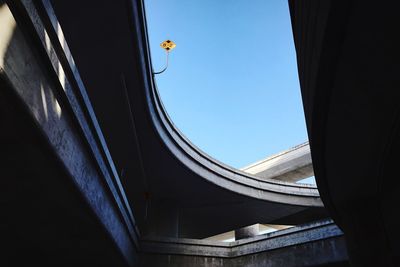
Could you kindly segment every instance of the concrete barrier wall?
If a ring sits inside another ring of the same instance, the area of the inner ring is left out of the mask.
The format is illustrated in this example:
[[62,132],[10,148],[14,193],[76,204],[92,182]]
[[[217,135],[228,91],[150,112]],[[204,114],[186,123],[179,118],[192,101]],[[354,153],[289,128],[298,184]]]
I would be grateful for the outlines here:
[[283,230],[268,234],[229,243],[187,239],[165,239],[142,240],[141,247],[141,261],[143,266],[239,266],[322,266],[330,264],[334,264],[337,266],[347,266],[347,254],[343,234],[333,222],[329,220]]

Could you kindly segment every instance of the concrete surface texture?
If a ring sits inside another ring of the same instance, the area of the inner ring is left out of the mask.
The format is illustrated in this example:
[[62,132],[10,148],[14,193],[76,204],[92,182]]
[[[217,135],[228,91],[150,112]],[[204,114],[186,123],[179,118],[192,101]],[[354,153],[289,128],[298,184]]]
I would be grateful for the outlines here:
[[142,262],[143,266],[348,266],[347,259],[347,254],[342,233],[332,222],[328,220],[292,228],[272,233],[228,243],[222,242],[205,241],[186,239],[173,239],[143,240],[142,251]]
[[[1,210],[3,214],[0,227],[2,235],[2,265],[8,266],[73,265],[92,261],[101,266],[113,263],[117,266],[133,265],[136,259],[135,245],[131,239],[131,222],[124,220],[121,216],[127,215],[128,210],[116,208],[116,203],[123,201],[116,192],[115,184],[111,181],[110,162],[99,152],[102,148],[90,127],[91,123],[82,110],[89,108],[77,102],[75,93],[66,79],[58,58],[54,56],[51,61],[45,63],[41,53],[54,53],[53,47],[48,44],[45,50],[39,50],[26,39],[27,29],[23,27],[22,16],[15,20],[15,10],[11,10],[6,4],[0,4],[1,27],[0,33],[2,44],[0,48],[0,100],[2,129],[0,138],[2,146],[1,179]],[[75,243],[83,239],[90,248],[85,254]],[[36,36],[44,40],[46,32],[40,27]],[[95,260],[94,255],[96,250],[103,253]],[[35,12],[35,8],[24,11]],[[33,12],[24,14],[36,16]],[[35,20],[35,26],[42,25]],[[52,67],[56,66],[57,73]]]

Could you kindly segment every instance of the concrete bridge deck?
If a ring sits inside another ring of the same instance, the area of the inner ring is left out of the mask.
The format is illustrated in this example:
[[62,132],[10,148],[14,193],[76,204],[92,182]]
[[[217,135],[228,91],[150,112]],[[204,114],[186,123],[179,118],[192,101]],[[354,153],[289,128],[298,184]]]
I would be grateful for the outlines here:
[[[55,1],[53,17],[57,17],[82,79],[117,169],[123,176],[121,180],[139,225],[147,225],[141,229],[150,234],[156,234],[180,237],[202,238],[255,223],[271,223],[279,220],[284,224],[284,218],[297,214],[297,219],[292,220],[287,224],[300,223],[326,216],[317,190],[315,186],[297,184],[270,179],[263,179],[232,168],[214,160],[198,149],[180,133],[170,120],[163,106],[153,79],[151,63],[148,47],[145,17],[141,2],[121,2],[110,7],[105,4],[90,5],[91,2]],[[231,217],[231,214],[238,214],[228,223],[224,218]],[[78,15],[71,20],[71,12]],[[302,215],[305,210],[309,211],[307,216]],[[112,116],[110,116],[110,106],[112,106]],[[90,11],[91,17],[85,16]],[[103,20],[109,16],[111,20]],[[109,37],[104,39],[105,34]]]
[[1,4],[0,45],[1,121],[4,128],[1,132],[4,177],[1,181],[1,203],[5,205],[0,228],[5,237],[2,242],[7,243],[6,258],[18,266],[24,266],[24,258],[18,257],[18,250],[27,252],[31,260],[29,265],[52,266],[75,265],[82,260],[87,266],[133,266],[137,264],[142,240],[149,236],[184,238],[202,238],[255,223],[269,223],[296,224],[327,217],[317,190],[312,186],[259,178],[231,168],[210,158],[182,136],[169,119],[163,108],[151,75],[151,63],[149,58],[142,1],[116,1],[112,5],[96,1],[43,1],[10,1]]
[[289,182],[295,182],[314,175],[312,164],[311,153],[309,143],[307,142],[268,157],[260,161],[254,163],[241,169],[243,171],[254,175],[261,178],[274,179]]

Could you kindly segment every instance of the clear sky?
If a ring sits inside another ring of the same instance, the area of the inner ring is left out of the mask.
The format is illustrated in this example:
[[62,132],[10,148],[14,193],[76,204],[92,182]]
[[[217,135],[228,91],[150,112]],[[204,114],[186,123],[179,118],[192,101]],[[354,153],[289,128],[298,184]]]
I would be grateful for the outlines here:
[[169,68],[163,73],[155,77],[165,107],[176,126],[198,147],[214,158],[236,168],[240,168],[271,155],[306,141],[307,136],[301,99],[288,3],[284,0],[145,0],[150,46],[154,71],[159,71],[164,67],[166,59],[165,52],[159,45],[163,40],[170,39],[178,45],[170,54]]

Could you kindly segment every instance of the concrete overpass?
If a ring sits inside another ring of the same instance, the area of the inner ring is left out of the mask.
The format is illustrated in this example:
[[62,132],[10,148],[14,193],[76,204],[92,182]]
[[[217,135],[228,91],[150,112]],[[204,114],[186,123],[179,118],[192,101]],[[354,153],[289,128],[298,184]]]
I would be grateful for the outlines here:
[[[164,110],[152,76],[142,1],[115,1],[112,6],[107,2],[44,1],[15,1],[1,2],[0,91],[0,112],[3,129],[0,133],[2,142],[2,162],[1,196],[2,212],[6,217],[1,222],[5,261],[13,266],[68,266],[82,264],[86,266],[132,266],[140,264],[139,256],[155,252],[140,250],[147,240],[166,238],[202,238],[255,223],[299,224],[327,217],[316,187],[257,177],[229,167],[212,159],[193,145],[174,126]],[[336,263],[342,264],[345,257],[338,257]],[[342,241],[338,241],[339,251],[343,251]],[[321,259],[319,265],[332,263]],[[304,238],[304,244],[315,240]],[[234,264],[231,258],[225,265]],[[333,254],[335,249],[325,251]],[[224,251],[234,250],[228,247]]]
[[261,178],[272,179],[290,182],[295,182],[314,175],[312,164],[309,142],[307,142],[268,157],[267,158],[240,169],[243,171],[254,175]]
[[[259,178],[231,168],[210,158],[187,140],[172,123],[164,109],[153,80],[143,10],[135,5],[127,10],[126,3],[116,4],[112,9],[106,4],[96,4],[96,11],[87,16],[88,12],[94,8],[92,4],[55,1],[54,8],[80,74],[85,83],[85,87],[119,173],[123,173],[121,180],[139,223],[146,234],[182,237],[201,238],[260,222],[269,223],[297,214],[297,223],[309,221],[310,217],[301,219],[305,207],[310,207],[307,214],[315,213],[315,218],[325,217],[316,187]],[[225,219],[232,214],[244,214],[227,223]],[[113,17],[109,20],[103,20],[104,16]],[[71,12],[78,14],[72,20]],[[110,106],[114,108],[110,117]],[[79,11],[75,10],[76,5],[80,6]],[[105,41],[104,34],[110,36]],[[156,157],[157,167],[153,166]]]

